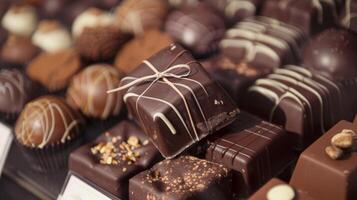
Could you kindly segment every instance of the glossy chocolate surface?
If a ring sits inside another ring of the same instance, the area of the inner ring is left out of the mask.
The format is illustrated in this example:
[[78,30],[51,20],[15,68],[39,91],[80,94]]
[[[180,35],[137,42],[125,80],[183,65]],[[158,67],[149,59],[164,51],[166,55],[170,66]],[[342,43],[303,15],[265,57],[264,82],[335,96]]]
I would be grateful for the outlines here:
[[352,150],[350,154],[339,160],[332,160],[325,152],[325,148],[331,144],[331,138],[336,134],[340,132],[344,129],[348,129],[357,132],[357,127],[355,124],[345,121],[341,121],[310,146],[301,154],[290,182],[290,184],[308,193],[313,197],[317,199],[344,199],[348,200],[357,199],[357,193],[355,189],[357,186],[357,151]]
[[334,1],[314,0],[301,0],[297,1],[293,0],[267,0],[262,11],[262,15],[273,18],[292,25],[302,29],[305,33],[310,34],[315,34],[326,28],[333,26],[337,21],[337,12],[336,6]]
[[[123,121],[104,133],[92,143],[85,145],[81,147],[71,154],[69,162],[69,169],[79,175],[87,179],[101,188],[122,199],[128,199],[128,189],[129,179],[138,173],[150,167],[162,158],[152,143],[149,142],[147,136],[134,124],[128,121]],[[116,137],[118,141],[116,145],[126,143],[130,137],[135,137],[138,141],[139,146],[133,152],[138,153],[139,155],[136,160],[131,163],[127,161],[122,161],[115,165],[113,164],[102,164],[97,156],[93,155],[91,148],[92,148],[100,143],[110,142],[113,137]]]
[[208,139],[209,145],[206,154],[206,159],[215,162],[219,163],[233,170],[233,190],[235,198],[242,197],[246,197],[264,184],[264,183],[284,170],[293,159],[291,138],[284,130],[277,126],[269,123],[242,111],[238,120],[224,129],[213,135]]
[[[126,103],[130,113],[142,127],[151,140],[166,158],[171,158],[177,155],[190,146],[210,134],[220,129],[235,120],[239,112],[231,98],[222,89],[208,74],[197,61],[194,60],[190,54],[180,46],[176,44],[172,44],[142,63],[130,76],[135,78],[124,78],[121,85],[131,84],[133,80],[144,77],[146,81],[142,81],[132,86],[128,85],[129,89],[124,96],[124,100]],[[165,73],[161,76],[159,72]]]
[[199,200],[214,199],[217,200],[231,200],[232,196],[231,189],[231,175],[230,170],[220,165],[204,160],[189,156],[183,156],[175,159],[162,161],[150,169],[139,174],[130,180],[129,191],[131,200],[154,199]]
[[308,43],[304,50],[303,66],[322,73],[326,76],[339,80],[357,79],[357,57],[355,56],[357,51],[357,34],[346,30],[340,29],[329,29],[317,35]]

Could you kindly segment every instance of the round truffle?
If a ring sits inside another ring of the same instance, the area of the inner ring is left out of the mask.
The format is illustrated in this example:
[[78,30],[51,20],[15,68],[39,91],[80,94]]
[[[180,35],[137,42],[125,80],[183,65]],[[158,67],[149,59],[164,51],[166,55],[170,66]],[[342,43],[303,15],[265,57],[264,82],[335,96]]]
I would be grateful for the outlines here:
[[177,10],[172,12],[168,17],[165,27],[166,31],[176,40],[181,43],[187,48],[193,52],[196,56],[205,56],[217,50],[219,42],[224,35],[225,31],[225,27],[223,19],[215,12],[213,11],[207,6],[203,4],[193,7],[187,7],[181,10]]
[[117,93],[107,94],[107,91],[118,87],[120,83],[120,78],[122,75],[113,67],[108,65],[102,64],[96,64],[98,65],[93,65],[86,68],[84,70],[74,77],[68,89],[67,94],[67,102],[73,107],[81,110],[86,116],[94,118],[106,119],[111,116],[117,115],[120,111],[122,106],[122,93]]
[[17,120],[15,127],[15,134],[18,142],[25,146],[33,148],[43,148],[49,145],[54,145],[67,142],[76,137],[81,133],[80,129],[83,121],[79,114],[70,108],[63,99],[52,96],[43,96],[27,104]]
[[65,49],[70,47],[72,43],[71,38],[71,36],[68,30],[61,25],[58,21],[52,20],[44,20],[40,22],[38,27],[32,37],[32,42],[43,50],[49,52],[53,52]]
[[75,47],[81,55],[83,57],[88,60],[93,61],[108,61],[113,59],[119,48],[124,42],[128,40],[128,35],[121,32],[118,27],[113,24],[113,19],[110,14],[95,8],[91,8],[78,16],[73,25],[72,30],[75,37]]
[[2,26],[7,30],[12,33],[22,36],[30,36],[36,28],[37,24],[37,15],[35,10],[33,7],[26,5],[13,5],[15,6],[11,6],[5,14],[2,19]]
[[23,64],[27,63],[33,59],[40,51],[36,46],[34,46],[29,38],[13,35],[9,35],[9,36],[5,42],[1,50],[0,57],[5,61],[18,64]]
[[70,82],[74,75],[80,70],[81,66],[81,62],[79,54],[73,49],[66,49],[52,53],[48,53],[44,52],[31,61],[26,70],[27,75],[32,79],[37,81],[46,87],[51,92],[60,90],[65,89]]
[[319,34],[312,39],[307,45],[304,50],[303,57],[303,62],[305,66],[315,71],[321,72],[321,73],[334,79],[342,80],[351,79],[357,79],[357,34],[346,30],[338,29],[329,29]]
[[174,41],[169,35],[158,30],[154,30],[147,31],[143,36],[139,36],[133,39],[123,46],[123,47],[118,53],[115,60],[115,66],[118,70],[128,74],[132,71],[139,65],[140,65],[142,61],[150,57],[160,50],[170,45]]
[[26,103],[34,97],[34,93],[36,93],[35,89],[35,85],[28,79],[19,71],[15,69],[9,70],[1,70],[0,73],[0,112],[7,114],[19,114],[22,110]]
[[150,28],[161,28],[164,22],[166,16],[168,12],[168,4],[166,0],[125,0],[117,8],[115,12],[116,16],[116,21],[121,29],[125,32],[133,33],[138,34],[142,34],[146,30]]

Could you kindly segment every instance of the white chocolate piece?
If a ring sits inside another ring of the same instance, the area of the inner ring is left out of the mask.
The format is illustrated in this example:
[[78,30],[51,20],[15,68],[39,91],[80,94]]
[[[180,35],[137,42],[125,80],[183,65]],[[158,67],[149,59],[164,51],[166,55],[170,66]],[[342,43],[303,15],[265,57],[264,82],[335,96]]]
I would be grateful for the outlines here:
[[52,30],[45,30],[38,29],[34,34],[32,38],[32,40],[33,44],[34,44],[42,49],[47,52],[54,52],[65,49],[71,47],[72,43],[71,35],[70,34],[68,30],[61,26],[59,26]]
[[72,27],[72,33],[74,37],[78,37],[86,27],[94,28],[95,27],[102,27],[112,25],[114,21],[114,19],[113,15],[108,12],[103,11],[99,9],[93,8],[89,8],[78,16],[77,17],[74,21]]
[[282,185],[278,185],[270,189],[267,194],[267,200],[293,200],[295,196],[295,193],[292,187],[286,184],[280,184]]
[[12,7],[7,11],[3,17],[2,22],[2,26],[7,30],[12,33],[22,36],[28,37],[29,36],[33,33],[37,26],[38,21],[35,9],[33,7],[29,6],[15,6],[13,7]]

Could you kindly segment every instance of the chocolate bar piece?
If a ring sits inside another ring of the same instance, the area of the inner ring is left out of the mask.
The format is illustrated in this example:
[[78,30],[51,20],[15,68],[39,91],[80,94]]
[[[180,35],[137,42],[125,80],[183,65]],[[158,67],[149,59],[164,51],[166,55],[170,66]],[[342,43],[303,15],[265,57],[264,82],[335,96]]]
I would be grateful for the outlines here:
[[152,200],[156,199],[195,200],[205,200],[209,199],[220,200],[231,200],[232,196],[231,190],[232,186],[232,182],[231,171],[221,165],[189,156],[184,156],[171,160],[166,160],[159,163],[149,170],[143,172],[130,179],[129,192],[131,200],[141,200],[145,199]]
[[329,157],[325,152],[327,147],[331,145],[331,140],[338,132],[339,134],[342,130],[357,133],[357,127],[355,124],[345,121],[341,121],[326,133],[319,139],[309,147],[301,154],[290,182],[291,185],[300,189],[306,192],[314,198],[319,199],[344,199],[348,200],[357,199],[357,193],[355,189],[357,188],[357,152],[352,149],[350,153],[338,160],[335,160]]
[[294,134],[297,142],[294,146],[298,149],[302,149],[310,144],[339,120],[346,118],[344,113],[339,112],[344,111],[346,107],[345,98],[342,86],[318,74],[296,66],[286,66],[286,69],[279,69],[265,78],[256,80],[256,84],[249,88],[247,93],[243,101],[243,107],[247,110],[269,121],[283,126],[289,132]]
[[342,14],[340,20],[341,25],[350,30],[357,32],[357,2],[353,0],[346,0],[346,4],[342,10]]
[[291,140],[288,134],[284,130],[277,126],[269,123],[247,113],[242,112],[239,119],[229,126],[218,133],[209,138],[209,146],[206,153],[206,159],[215,162],[219,163],[233,170],[233,190],[235,198],[242,197],[246,197],[260,187],[267,181],[281,172],[293,161],[292,146]]
[[248,199],[249,200],[258,200],[269,199],[267,200],[274,199],[285,199],[304,200],[314,200],[309,194],[296,188],[294,188],[285,182],[279,179],[275,178],[273,178],[268,182]]
[[141,126],[164,157],[171,158],[177,155],[193,144],[210,134],[222,128],[235,120],[239,112],[232,99],[228,95],[208,74],[197,61],[195,61],[189,53],[180,46],[176,44],[172,44],[142,63],[129,77],[122,79],[122,83],[119,89],[127,89],[124,99],[131,114]]
[[272,72],[272,69],[263,67],[257,67],[253,65],[240,61],[238,61],[224,54],[220,54],[216,56],[208,59],[201,63],[204,67],[221,85],[230,95],[232,97],[238,102],[241,100],[241,96],[244,94],[248,87],[250,87],[254,82],[256,80]]
[[291,26],[273,19],[265,17],[256,17],[247,19],[237,24],[226,32],[224,39],[220,42],[220,48],[222,52],[238,61],[243,61],[255,66],[266,67],[271,69],[280,67],[281,65],[298,63],[301,56],[300,49],[306,38],[305,34],[297,28]]
[[274,18],[281,21],[295,26],[301,29],[306,33],[312,35],[317,33],[324,29],[332,26],[336,23],[337,19],[337,8],[334,1],[316,0],[267,0],[262,10],[262,15],[269,17]]
[[146,135],[134,124],[128,121],[123,121],[102,135],[94,142],[81,147],[71,154],[69,162],[69,169],[76,174],[82,177],[119,198],[128,199],[128,191],[129,179],[138,173],[150,167],[163,158],[152,143],[148,139]]
[[205,4],[200,4],[190,7],[186,7],[180,10],[175,10],[168,16],[165,27],[166,32],[168,33],[175,39],[191,51],[195,56],[199,57],[203,57],[208,55],[218,50],[218,44],[224,35],[225,31],[225,26],[224,21],[221,16]]

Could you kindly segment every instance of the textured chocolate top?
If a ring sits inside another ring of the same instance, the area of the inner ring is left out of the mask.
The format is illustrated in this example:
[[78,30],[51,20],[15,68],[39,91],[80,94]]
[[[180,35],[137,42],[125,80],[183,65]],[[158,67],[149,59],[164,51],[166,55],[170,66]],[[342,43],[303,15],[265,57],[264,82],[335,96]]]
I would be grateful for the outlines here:
[[117,115],[120,111],[122,106],[122,94],[120,93],[107,94],[107,91],[115,88],[119,85],[120,79],[122,76],[115,68],[109,65],[103,64],[98,64],[87,67],[82,71],[74,77],[67,91],[67,102],[73,107],[81,110],[86,116],[95,118],[106,119],[111,116]]
[[123,121],[104,133],[97,139],[95,141],[80,148],[71,154],[69,164],[70,170],[82,176],[95,184],[120,198],[126,199],[128,195],[128,184],[131,177],[145,169],[152,166],[156,162],[163,158],[161,158],[160,154],[151,142],[149,142],[148,137],[134,124],[128,121]]
[[[130,194],[131,199],[145,199],[149,200],[154,199],[181,199],[179,200],[188,199],[202,199],[205,195],[204,193],[211,189],[211,196],[205,194],[212,199],[229,199],[230,194],[223,194],[224,191],[220,191],[217,185],[221,184],[225,184],[231,175],[229,170],[220,165],[204,160],[189,156],[182,156],[175,159],[162,161],[149,170],[139,174],[130,180]],[[212,189],[211,187],[215,185]]]
[[74,111],[67,105],[63,99],[52,96],[43,96],[27,104],[17,120],[15,128],[15,134],[18,142],[28,147],[43,148],[49,145],[55,144],[64,143],[78,136],[81,132],[81,126],[83,125],[83,121],[79,114]]

